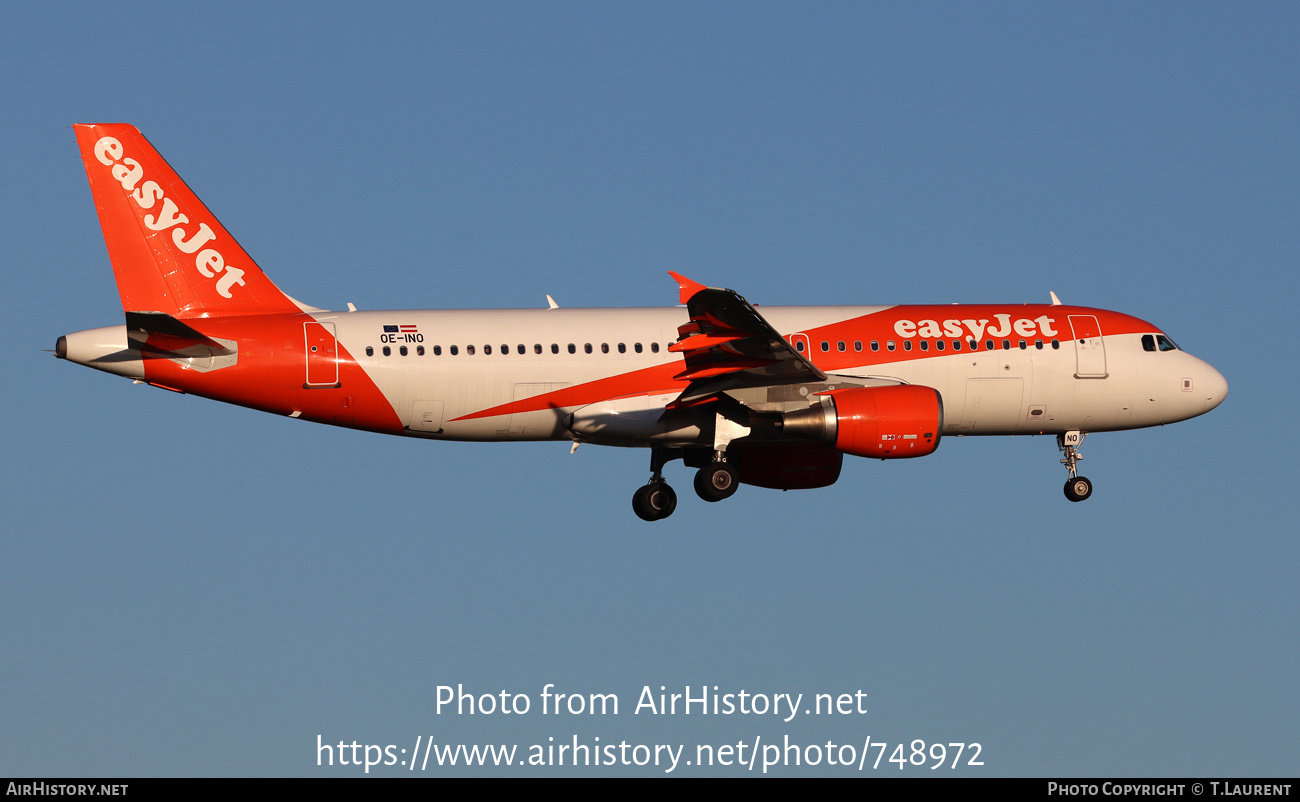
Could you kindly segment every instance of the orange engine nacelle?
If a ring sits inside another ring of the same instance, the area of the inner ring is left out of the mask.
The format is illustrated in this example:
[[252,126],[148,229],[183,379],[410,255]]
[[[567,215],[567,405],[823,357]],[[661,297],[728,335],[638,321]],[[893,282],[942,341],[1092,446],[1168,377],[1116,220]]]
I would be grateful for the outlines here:
[[891,459],[927,456],[938,447],[943,420],[942,398],[934,388],[911,385],[846,389],[823,394],[821,403],[808,409],[786,414],[783,418],[783,432],[788,436],[818,439],[831,444],[839,452],[870,458]]

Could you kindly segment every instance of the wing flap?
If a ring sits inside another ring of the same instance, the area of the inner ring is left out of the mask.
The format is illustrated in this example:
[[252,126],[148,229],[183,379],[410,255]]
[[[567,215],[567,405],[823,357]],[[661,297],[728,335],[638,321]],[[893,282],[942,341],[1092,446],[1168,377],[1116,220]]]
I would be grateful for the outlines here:
[[747,301],[733,290],[707,287],[678,274],[669,272],[677,280],[682,299],[686,303],[689,320],[679,328],[679,340],[669,347],[669,351],[684,354],[685,369],[675,378],[692,382],[675,402],[674,406],[689,406],[702,403],[730,389],[794,383],[825,381],[826,374],[797,352],[773,326]]

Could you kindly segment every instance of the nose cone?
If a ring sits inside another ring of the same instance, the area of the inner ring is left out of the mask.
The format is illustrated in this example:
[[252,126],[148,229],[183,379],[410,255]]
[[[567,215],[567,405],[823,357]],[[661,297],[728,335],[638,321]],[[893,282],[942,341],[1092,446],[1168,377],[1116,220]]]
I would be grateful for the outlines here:
[[1214,368],[1206,363],[1205,370],[1205,378],[1202,385],[1205,393],[1205,402],[1204,411],[1208,412],[1221,404],[1228,394],[1228,384],[1225,378]]

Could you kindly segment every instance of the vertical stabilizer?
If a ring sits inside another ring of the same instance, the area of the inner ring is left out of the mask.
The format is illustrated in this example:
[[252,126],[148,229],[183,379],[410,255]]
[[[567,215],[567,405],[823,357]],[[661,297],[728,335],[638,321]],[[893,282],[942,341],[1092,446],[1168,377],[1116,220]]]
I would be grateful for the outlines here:
[[179,318],[299,312],[299,305],[278,289],[137,129],[126,124],[74,125],[123,305],[123,310],[161,312]]

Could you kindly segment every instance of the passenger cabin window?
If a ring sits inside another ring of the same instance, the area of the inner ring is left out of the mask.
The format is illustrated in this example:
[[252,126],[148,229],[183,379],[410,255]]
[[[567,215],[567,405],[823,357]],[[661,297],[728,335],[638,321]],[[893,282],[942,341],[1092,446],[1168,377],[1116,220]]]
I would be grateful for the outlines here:
[[829,352],[829,341],[821,341],[820,347],[823,352]]
[[643,348],[642,343],[638,342],[634,344],[634,351],[639,354],[643,352]]
[[887,342],[887,349],[891,352],[895,350],[895,342],[891,340]]
[[878,341],[873,340],[871,343],[871,350],[876,353],[879,349],[879,345]]
[[656,341],[651,344],[651,351],[654,353],[658,353],[660,349],[659,350],[659,345]]
[[475,355],[475,345],[467,345],[466,350],[466,355]]
[[408,347],[404,345],[399,347],[399,351],[400,355],[404,357],[408,355]]
[[626,345],[623,343],[618,343],[617,348],[619,353],[626,353]]
[[492,355],[492,347],[490,344],[483,347],[484,353],[486,355]]
[[903,343],[903,349],[906,351],[912,351],[912,340],[905,340]]
[[425,356],[425,348],[423,345],[419,345],[416,350],[417,356]]
[[1003,350],[1011,350],[1011,344],[1009,340],[1002,340],[1002,346]]
[[[523,344],[517,344],[517,353],[521,355],[526,354],[526,346]],[[536,347],[537,354],[541,352],[541,348],[539,344]]]
[[576,347],[574,343],[569,343],[567,347],[568,353],[572,354],[576,354]]
[[593,348],[591,343],[584,343],[584,352],[588,354],[593,353]]
[[541,344],[534,344],[534,354],[543,354],[543,348]]
[[436,356],[440,356],[442,352],[440,344],[433,347],[433,354]]
[[458,354],[458,346],[452,344],[449,349],[450,355],[455,356]]
[[842,352],[846,351],[846,346],[845,341],[838,341],[837,346],[838,352]]
[[551,350],[552,354],[559,354],[559,345],[556,343],[551,343]]
[[797,352],[802,353],[804,352],[805,348],[803,340],[797,340],[795,345]]
[[985,345],[986,350],[990,350],[990,351],[995,349],[995,341],[990,339],[991,340],[986,340]]
[[1035,339],[1035,348],[1039,350],[1043,349],[1044,345],[1043,341],[1040,339]]
[[601,343],[601,349],[602,353],[608,354],[610,349],[608,343]]
[[374,350],[372,346],[367,346],[365,350],[368,357],[373,356],[374,354]]
[[861,341],[854,341],[854,347],[855,351],[860,352],[864,349]]
[[391,348],[388,346],[384,346],[383,349],[383,355],[386,356],[391,356]]

